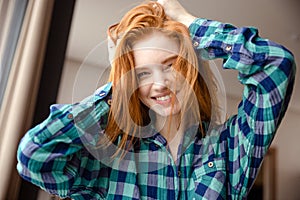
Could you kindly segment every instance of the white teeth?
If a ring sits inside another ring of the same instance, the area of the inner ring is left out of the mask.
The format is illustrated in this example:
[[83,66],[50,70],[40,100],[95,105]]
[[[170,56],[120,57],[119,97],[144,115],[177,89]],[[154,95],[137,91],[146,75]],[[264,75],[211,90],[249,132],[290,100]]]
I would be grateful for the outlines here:
[[165,101],[171,98],[171,95],[167,95],[162,97],[157,97],[156,100],[161,101]]

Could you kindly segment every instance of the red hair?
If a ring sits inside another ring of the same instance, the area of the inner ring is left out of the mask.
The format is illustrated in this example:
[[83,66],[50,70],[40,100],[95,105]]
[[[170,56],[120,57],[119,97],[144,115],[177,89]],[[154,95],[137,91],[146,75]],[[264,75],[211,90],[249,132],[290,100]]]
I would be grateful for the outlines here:
[[139,137],[141,127],[149,124],[148,108],[138,99],[138,87],[134,67],[135,67],[132,47],[138,41],[142,39],[146,36],[156,31],[160,32],[173,39],[180,45],[179,54],[173,67],[178,73],[184,77],[189,87],[186,91],[185,98],[186,96],[185,104],[181,106],[181,112],[187,114],[189,118],[192,118],[200,124],[200,129],[204,136],[205,132],[202,128],[202,121],[210,121],[211,117],[211,97],[207,86],[203,78],[198,71],[198,60],[193,48],[190,38],[188,29],[186,26],[167,17],[161,5],[154,2],[148,2],[132,9],[123,17],[119,24],[109,27],[108,34],[117,46],[115,57],[109,79],[113,83],[112,94],[112,100],[108,123],[106,129],[106,133],[112,141],[117,140],[121,133],[122,136],[119,145],[120,149],[124,150],[132,145],[135,137]]

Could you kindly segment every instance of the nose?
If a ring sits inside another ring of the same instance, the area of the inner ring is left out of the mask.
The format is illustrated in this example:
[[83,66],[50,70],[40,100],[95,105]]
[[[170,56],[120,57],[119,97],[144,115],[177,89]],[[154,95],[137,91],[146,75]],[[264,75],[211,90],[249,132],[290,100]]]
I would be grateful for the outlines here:
[[159,90],[163,89],[167,89],[169,87],[170,83],[170,77],[166,74],[162,72],[158,72],[154,74],[153,79],[153,85],[152,87],[156,88],[154,89],[159,89]]

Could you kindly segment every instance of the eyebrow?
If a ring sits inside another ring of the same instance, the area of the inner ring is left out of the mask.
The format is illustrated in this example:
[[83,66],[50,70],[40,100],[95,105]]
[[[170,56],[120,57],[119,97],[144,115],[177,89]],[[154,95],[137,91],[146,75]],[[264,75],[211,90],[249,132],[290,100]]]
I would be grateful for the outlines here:
[[[173,60],[177,58],[179,56],[176,54],[172,54],[174,55],[171,55],[162,61],[161,64],[166,65],[167,62],[168,64],[168,62]],[[145,66],[137,66],[136,65],[135,70],[143,70],[149,68]]]
[[179,55],[175,54],[173,55],[172,55],[168,57],[164,60],[163,59],[162,64],[165,64],[172,60],[176,59],[178,56]]

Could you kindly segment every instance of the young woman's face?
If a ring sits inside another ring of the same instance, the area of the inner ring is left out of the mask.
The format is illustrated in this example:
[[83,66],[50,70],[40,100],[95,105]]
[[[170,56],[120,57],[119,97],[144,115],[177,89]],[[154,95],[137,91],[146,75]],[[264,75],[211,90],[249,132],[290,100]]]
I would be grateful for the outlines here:
[[135,71],[138,82],[138,93],[141,101],[158,115],[162,116],[177,115],[180,111],[180,103],[183,97],[180,97],[180,93],[182,86],[182,82],[178,72],[175,71],[172,66],[175,62],[179,52],[179,46],[177,42],[158,32],[156,32],[135,43],[133,47],[135,63]]

